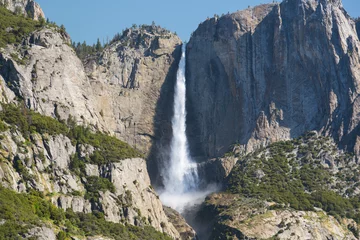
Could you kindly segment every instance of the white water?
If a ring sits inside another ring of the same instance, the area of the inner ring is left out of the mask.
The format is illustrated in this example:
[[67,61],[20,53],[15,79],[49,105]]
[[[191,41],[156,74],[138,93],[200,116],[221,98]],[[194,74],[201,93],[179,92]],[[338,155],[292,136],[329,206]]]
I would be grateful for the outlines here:
[[172,125],[173,135],[171,145],[170,161],[164,169],[163,175],[164,177],[164,191],[160,194],[160,198],[164,204],[177,210],[181,213],[188,206],[203,200],[205,196],[198,191],[199,179],[198,180],[197,164],[191,160],[189,152],[188,143],[186,135],[186,90],[185,67],[185,48],[184,46],[177,74],[177,80],[175,88],[174,103],[174,115],[172,121]]

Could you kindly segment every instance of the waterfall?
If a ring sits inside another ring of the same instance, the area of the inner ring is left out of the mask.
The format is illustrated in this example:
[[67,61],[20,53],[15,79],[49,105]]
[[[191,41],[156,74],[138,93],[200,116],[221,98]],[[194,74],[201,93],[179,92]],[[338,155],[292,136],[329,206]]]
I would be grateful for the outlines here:
[[172,128],[173,134],[170,151],[170,158],[167,165],[164,169],[163,173],[164,179],[164,191],[159,195],[164,204],[174,208],[180,212],[182,211],[186,204],[188,204],[191,200],[190,198],[197,192],[198,182],[197,164],[191,160],[189,152],[188,143],[186,135],[186,89],[185,66],[185,44],[182,50],[182,54],[177,73],[177,78],[175,87],[174,104],[174,114],[172,120]]

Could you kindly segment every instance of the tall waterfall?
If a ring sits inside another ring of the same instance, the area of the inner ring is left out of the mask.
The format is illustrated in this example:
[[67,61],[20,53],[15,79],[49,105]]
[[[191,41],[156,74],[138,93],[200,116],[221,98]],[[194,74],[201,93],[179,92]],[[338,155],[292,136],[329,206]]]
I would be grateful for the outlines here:
[[159,195],[164,204],[172,207],[181,212],[187,203],[192,200],[186,196],[193,195],[197,189],[198,183],[197,164],[191,160],[189,152],[188,143],[186,135],[186,89],[185,66],[185,44],[183,47],[182,54],[177,74],[177,79],[175,88],[174,103],[174,115],[172,119],[172,127],[173,135],[171,143],[170,155],[170,159],[167,166],[165,166],[163,174],[164,176],[164,184],[165,188],[163,193]]

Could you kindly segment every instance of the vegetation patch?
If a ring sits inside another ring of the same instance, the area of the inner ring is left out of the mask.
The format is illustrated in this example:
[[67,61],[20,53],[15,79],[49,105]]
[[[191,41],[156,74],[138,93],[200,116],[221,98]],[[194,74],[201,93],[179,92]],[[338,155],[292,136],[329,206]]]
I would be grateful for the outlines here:
[[13,129],[17,128],[22,134],[25,138],[29,138],[31,132],[36,132],[43,134],[43,133],[47,133],[51,135],[58,135],[60,134],[67,135],[69,131],[68,127],[65,124],[58,121],[53,118],[46,116],[40,114],[28,109],[23,106],[18,106],[14,104],[3,104],[2,107],[3,108],[0,112],[0,119],[11,125]]
[[86,191],[85,198],[85,199],[89,199],[92,201],[98,202],[100,196],[99,192],[102,191],[102,192],[109,191],[113,193],[115,192],[115,188],[113,184],[108,179],[94,176],[89,176],[91,177],[87,177],[87,181],[85,184]]
[[[72,164],[73,169],[83,168],[85,162],[99,165],[118,161],[129,158],[142,157],[141,154],[126,143],[116,138],[100,132],[93,133],[90,128],[82,126],[77,126],[73,120],[69,119],[67,123],[55,119],[51,117],[45,116],[28,109],[22,105],[18,106],[13,104],[2,104],[3,109],[0,113],[0,119],[10,125],[14,129],[19,129],[25,139],[29,139],[31,133],[36,132],[42,134],[46,133],[53,136],[61,134],[70,138],[73,144],[78,147],[81,144],[88,144],[94,147],[95,149],[94,153],[88,159],[82,158],[78,155],[73,158],[76,163]],[[6,129],[6,126],[2,127],[0,121],[0,129]]]
[[167,240],[172,239],[168,236],[163,234],[148,226],[142,228],[133,226],[125,226],[121,224],[109,222],[105,221],[103,214],[92,214],[74,213],[69,208],[66,212],[57,208],[48,201],[44,200],[44,196],[40,193],[33,191],[27,194],[18,194],[13,191],[0,186],[0,220],[5,221],[0,226],[0,239],[8,240],[12,239],[22,239],[29,229],[38,226],[47,225],[51,227],[55,227],[61,230],[57,235],[59,239],[67,239],[72,236],[94,236],[99,235],[109,237],[118,240],[122,239]]
[[25,17],[20,14],[13,13],[4,7],[0,6],[0,48],[4,47],[8,44],[20,44],[25,36],[29,35],[32,32],[46,25],[46,23],[44,20],[36,21]]
[[[304,137],[290,141],[275,143],[266,148],[257,151],[240,159],[229,177],[227,184],[227,191],[240,194],[249,197],[253,197],[269,201],[273,201],[287,205],[297,210],[308,210],[313,211],[315,207],[321,208],[331,215],[350,218],[360,223],[360,196],[353,194],[359,182],[358,174],[360,169],[356,164],[352,164],[354,158],[351,154],[343,153],[337,150],[334,143],[329,139],[322,137],[318,137],[311,133]],[[347,168],[340,166],[349,166]]]

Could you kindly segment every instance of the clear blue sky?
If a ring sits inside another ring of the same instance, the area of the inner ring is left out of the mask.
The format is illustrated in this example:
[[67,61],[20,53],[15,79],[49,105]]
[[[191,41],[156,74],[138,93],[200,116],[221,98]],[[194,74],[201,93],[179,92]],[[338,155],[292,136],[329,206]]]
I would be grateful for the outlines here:
[[[204,21],[207,17],[211,17],[215,14],[221,15],[223,13],[232,12],[263,3],[269,3],[273,0],[184,0],[180,1],[166,0],[65,0],[36,0],[42,7],[46,15],[51,21],[55,21],[59,25],[64,24],[73,41],[79,42],[85,41],[89,44],[96,42],[97,38],[104,41],[108,36],[110,39],[117,33],[134,24],[151,24],[153,20],[158,25],[177,33],[183,41],[188,40],[191,32],[195,30],[200,22]],[[343,0],[343,4],[345,8],[352,17],[360,16],[360,0]]]

